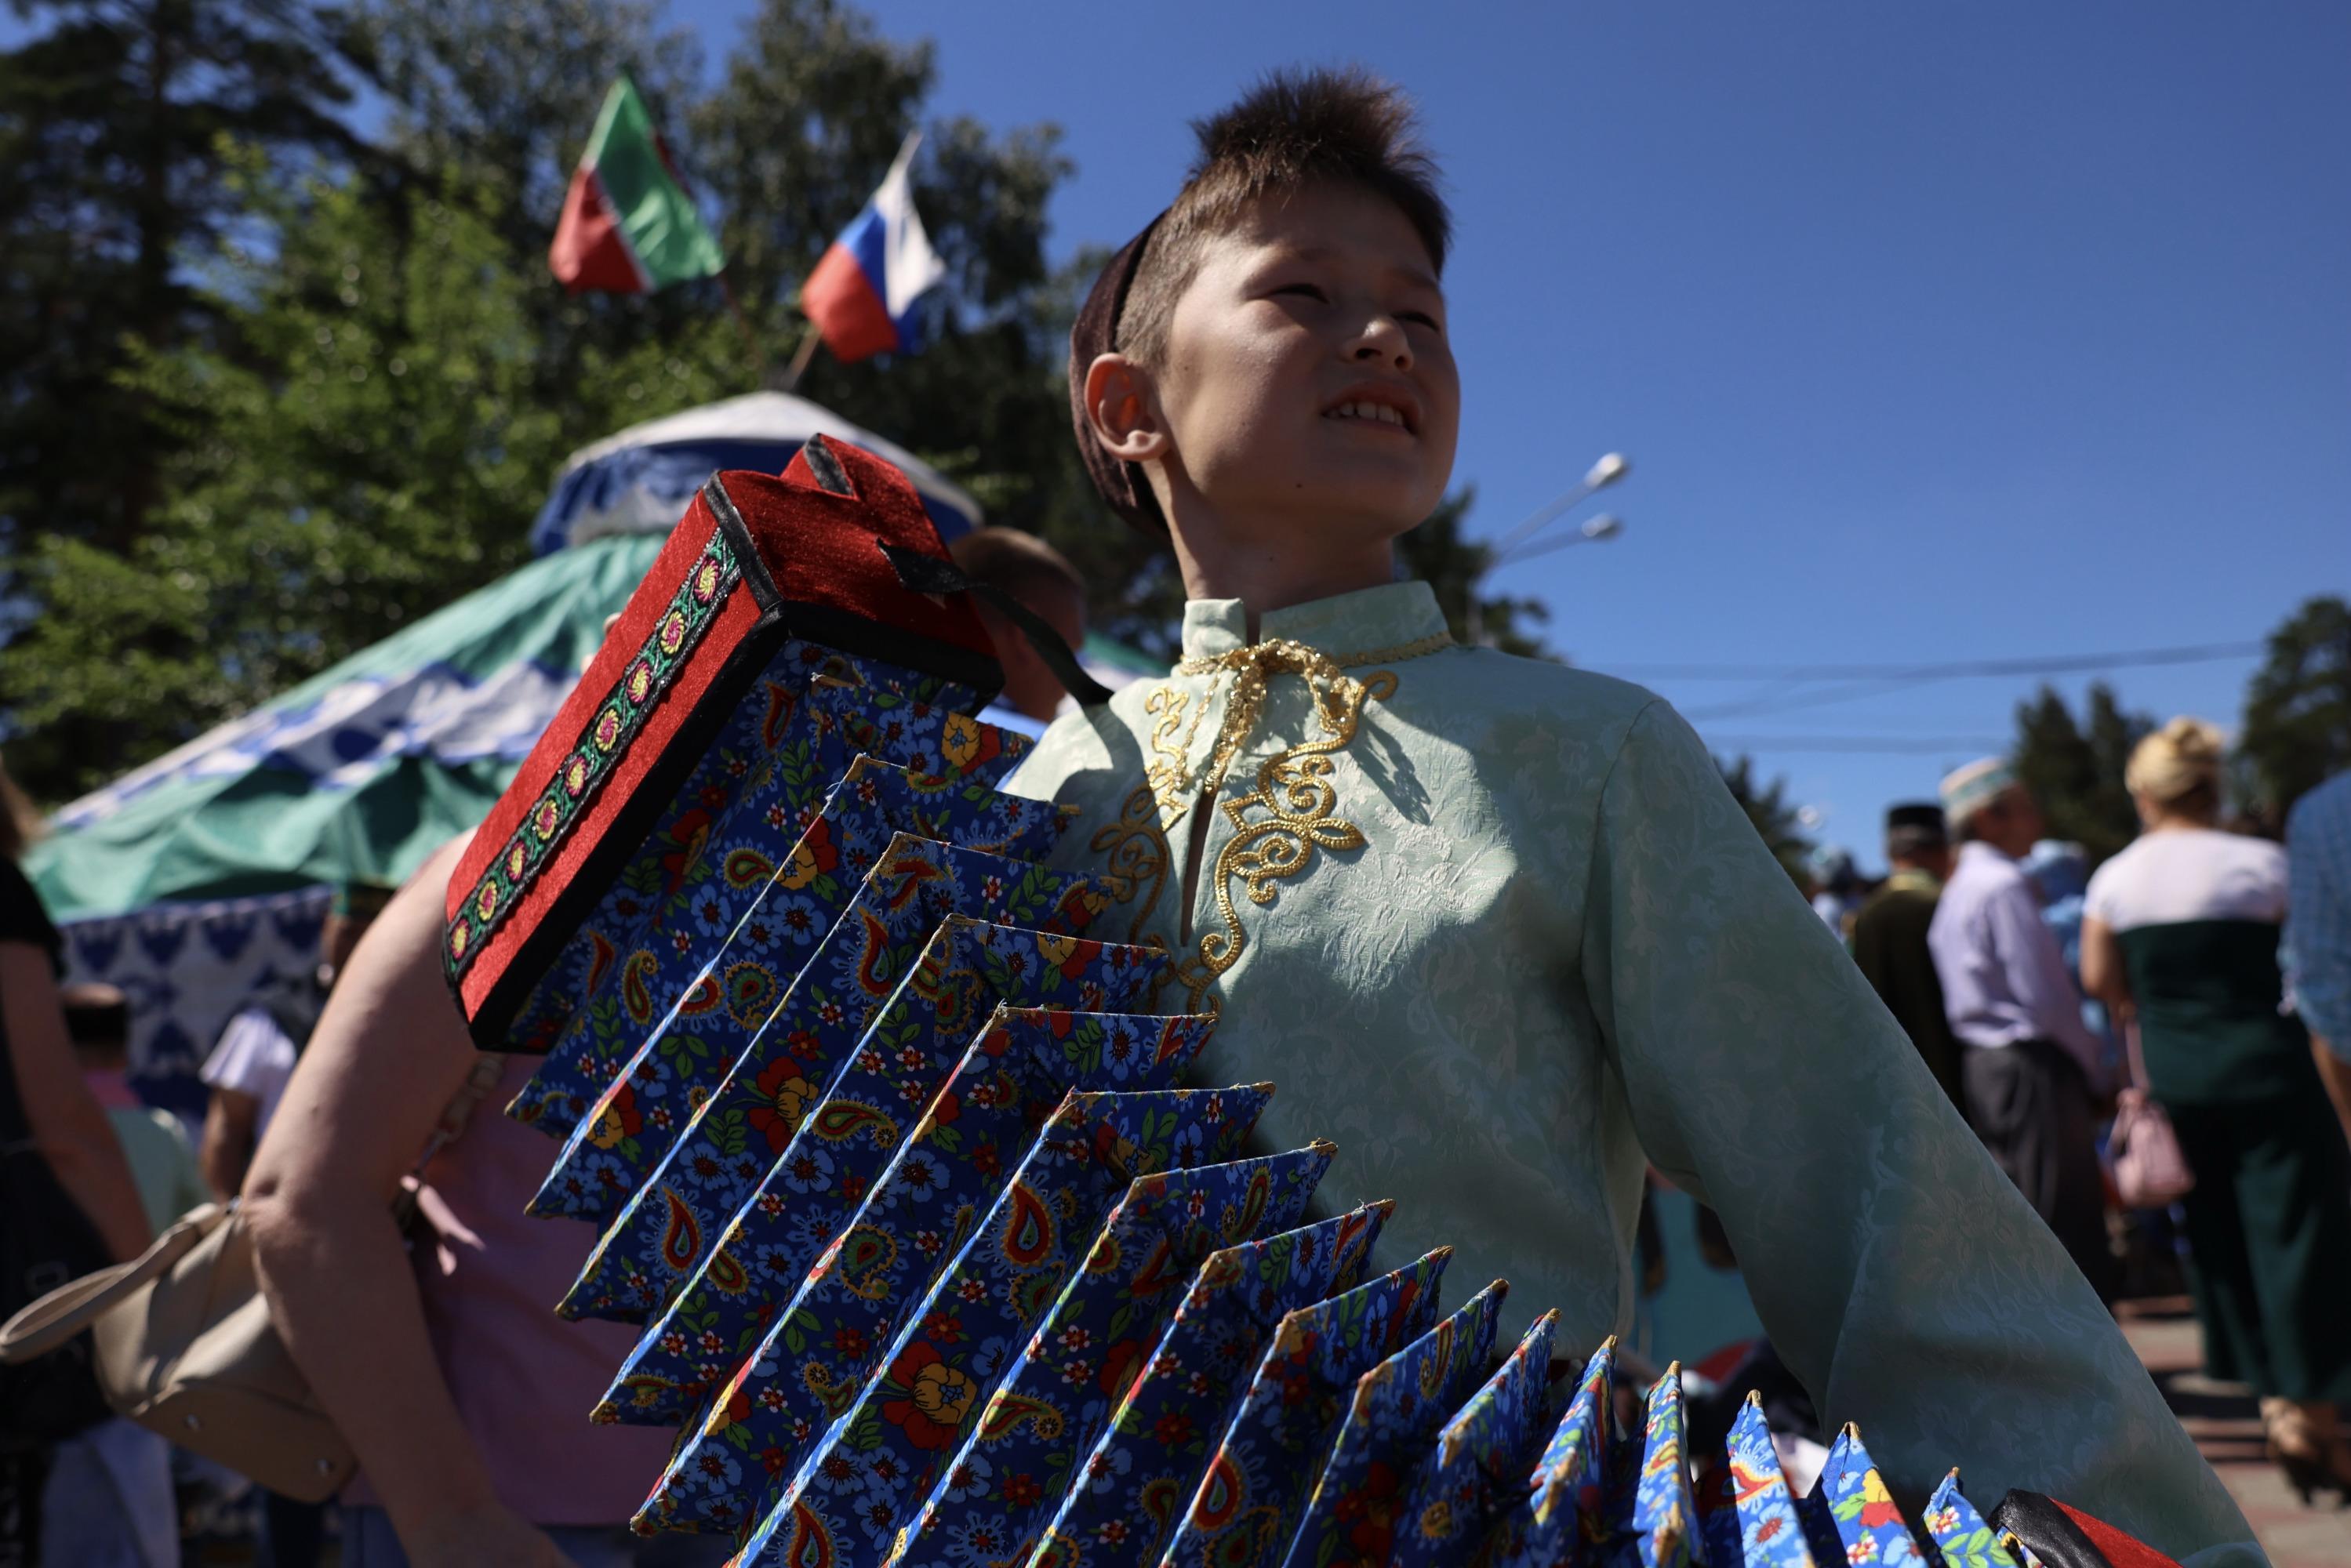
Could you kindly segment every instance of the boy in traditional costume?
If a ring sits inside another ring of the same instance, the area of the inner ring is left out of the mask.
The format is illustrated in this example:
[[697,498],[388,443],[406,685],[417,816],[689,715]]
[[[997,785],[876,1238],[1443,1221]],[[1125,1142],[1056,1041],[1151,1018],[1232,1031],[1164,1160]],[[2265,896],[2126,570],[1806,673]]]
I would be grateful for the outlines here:
[[1061,858],[1111,878],[1119,903],[1102,934],[1165,946],[1176,959],[1162,1007],[1222,1011],[1196,1081],[1280,1082],[1259,1131],[1276,1148],[1329,1135],[1343,1146],[1321,1200],[1402,1199],[1383,1246],[1401,1258],[1451,1242],[1465,1278],[1513,1280],[1512,1308],[1562,1307],[1561,1343],[1589,1347],[1627,1322],[1635,1291],[1630,1244],[1646,1157],[1721,1213],[1771,1339],[1834,1421],[1860,1420],[1896,1491],[1922,1497],[1955,1461],[1992,1492],[2013,1483],[2063,1495],[2190,1563],[2259,1562],[2249,1531],[2066,1254],[1981,1150],[1870,988],[1760,841],[1687,724],[1649,692],[1593,674],[1457,643],[1426,584],[1395,580],[1390,545],[1440,501],[1452,468],[1460,396],[1440,281],[1449,221],[1402,97],[1359,74],[1278,77],[1200,128],[1203,156],[1176,203],[1110,262],[1073,332],[1071,382],[1077,435],[1103,497],[1134,525],[1167,533],[1188,588],[1180,664],[1051,728],[1014,786],[1081,810]]

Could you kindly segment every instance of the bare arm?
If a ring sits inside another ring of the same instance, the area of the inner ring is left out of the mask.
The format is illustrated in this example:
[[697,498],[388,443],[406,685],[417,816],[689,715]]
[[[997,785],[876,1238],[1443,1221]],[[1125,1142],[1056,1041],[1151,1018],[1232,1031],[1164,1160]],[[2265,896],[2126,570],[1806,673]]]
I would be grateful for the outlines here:
[[2125,1010],[2131,1006],[2131,996],[2117,938],[2110,927],[2096,916],[2086,916],[2083,924],[2080,946],[2080,974],[2084,990],[2113,1009]]
[[2312,1033],[2311,1041],[2321,1079],[2342,1123],[2346,1140],[2351,1140],[2351,1062],[2339,1054],[2326,1038]]
[[294,1359],[359,1458],[412,1559],[439,1564],[561,1562],[549,1539],[498,1504],[484,1464],[434,1358],[413,1273],[389,1208],[398,1186],[476,1059],[442,977],[440,956],[444,888],[463,841],[441,850],[376,920],[338,982],[248,1174],[245,1194],[262,1287]]
[[243,1185],[254,1154],[260,1101],[256,1096],[238,1091],[215,1086],[211,1092],[198,1154],[199,1167],[216,1197],[225,1200],[237,1195]]
[[129,1164],[105,1113],[82,1080],[66,1029],[63,1010],[48,954],[31,943],[0,942],[0,1020],[4,1020],[9,1057],[30,1133],[65,1190],[93,1224],[117,1260],[135,1259],[152,1238]]

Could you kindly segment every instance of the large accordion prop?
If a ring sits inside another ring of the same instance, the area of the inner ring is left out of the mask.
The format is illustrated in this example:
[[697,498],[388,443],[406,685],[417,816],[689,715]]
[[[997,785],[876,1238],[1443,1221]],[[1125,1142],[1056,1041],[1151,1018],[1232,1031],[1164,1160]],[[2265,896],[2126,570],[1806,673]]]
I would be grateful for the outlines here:
[[1912,1532],[1850,1428],[1808,1496],[1793,1495],[1757,1403],[1741,1409],[1721,1450],[1695,1455],[1677,1375],[1620,1390],[1613,1345],[1558,1362],[1552,1313],[1497,1358],[1499,1281],[1443,1311],[1444,1249],[1382,1273],[1368,1262],[1391,1204],[1309,1215],[1332,1145],[1253,1154],[1249,1136],[1274,1086],[1185,1087],[1185,1070],[1216,1020],[1143,1011],[1166,956],[1089,936],[1102,892],[1040,863],[1065,825],[1053,808],[996,789],[1028,743],[969,718],[997,682],[989,642],[967,602],[937,590],[946,556],[913,488],[885,463],[818,437],[780,477],[724,473],[705,486],[451,881],[446,961],[453,989],[483,1047],[545,1057],[509,1113],[562,1141],[531,1211],[604,1227],[558,1313],[643,1325],[590,1419],[678,1430],[635,1527],[733,1534],[742,1563],[902,1568],[1332,1568],[1336,1564],[1905,1565],[1931,1547],[1952,1568],[2039,1568],[1947,1480]]

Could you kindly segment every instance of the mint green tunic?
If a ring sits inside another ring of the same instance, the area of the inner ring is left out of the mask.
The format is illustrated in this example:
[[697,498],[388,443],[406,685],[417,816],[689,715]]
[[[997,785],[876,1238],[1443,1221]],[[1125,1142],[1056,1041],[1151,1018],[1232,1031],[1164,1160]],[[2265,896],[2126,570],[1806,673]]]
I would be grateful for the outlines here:
[[[2064,1251],[1986,1156],[1861,975],[1761,844],[1687,724],[1651,693],[1593,674],[1451,644],[1428,588],[1404,582],[1270,612],[1250,653],[1239,601],[1190,602],[1178,672],[1053,726],[1012,787],[1081,808],[1059,859],[1110,878],[1115,897],[1098,934],[1164,945],[1178,957],[1161,1010],[1217,1008],[1223,1017],[1196,1069],[1202,1082],[1276,1082],[1259,1134],[1284,1147],[1327,1136],[1341,1149],[1320,1196],[1333,1207],[1396,1198],[1382,1252],[1392,1260],[1449,1242],[1461,1294],[1507,1277],[1513,1323],[1559,1306],[1561,1345],[1579,1355],[1628,1322],[1635,1288],[1630,1245],[1646,1157],[1719,1210],[1771,1338],[1833,1422],[1857,1421],[1898,1496],[1915,1506],[1954,1463],[1987,1503],[2019,1484],[2085,1507],[2186,1562],[2258,1563],[2249,1530]],[[1193,867],[1195,837],[1231,707],[1263,706],[1241,724]],[[1290,643],[1344,665],[1344,679],[1191,668],[1203,659],[1292,671],[1307,660]]]

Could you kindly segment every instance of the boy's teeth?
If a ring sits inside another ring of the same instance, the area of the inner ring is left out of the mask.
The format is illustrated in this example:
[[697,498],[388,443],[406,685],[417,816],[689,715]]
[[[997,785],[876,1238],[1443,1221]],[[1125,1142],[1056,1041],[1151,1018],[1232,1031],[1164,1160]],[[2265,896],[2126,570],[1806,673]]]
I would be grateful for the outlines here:
[[1387,405],[1358,402],[1341,405],[1333,410],[1329,417],[1341,418],[1356,418],[1399,425],[1405,423],[1400,412]]

